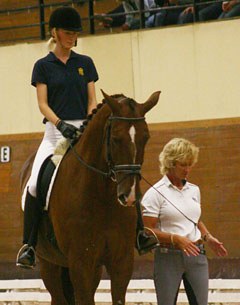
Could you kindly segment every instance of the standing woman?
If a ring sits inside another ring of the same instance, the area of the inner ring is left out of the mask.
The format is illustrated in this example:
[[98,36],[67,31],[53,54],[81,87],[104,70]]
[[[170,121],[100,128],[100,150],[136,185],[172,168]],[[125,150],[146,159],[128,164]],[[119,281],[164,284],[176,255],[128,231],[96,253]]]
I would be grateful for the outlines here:
[[161,166],[160,167],[163,178],[147,191],[142,199],[144,222],[146,227],[149,227],[156,235],[159,241],[160,245],[155,251],[154,264],[154,280],[157,296],[158,305],[172,305],[176,304],[177,296],[181,281],[183,278],[190,305],[208,305],[208,263],[204,248],[204,242],[219,256],[226,256],[227,252],[222,243],[210,234],[206,227],[200,219],[201,213],[200,191],[199,187],[187,181],[188,175],[197,161],[199,149],[192,143],[185,139],[179,138],[174,138],[166,144],[159,156]]
[[77,45],[77,40],[78,34],[81,30],[81,20],[80,16],[76,10],[70,7],[62,7],[55,10],[50,16],[49,25],[50,32],[52,37],[51,40],[55,45],[54,49],[45,57],[40,59],[35,63],[32,74],[32,85],[36,87],[39,108],[44,117],[45,131],[44,136],[35,158],[30,178],[27,185],[27,192],[25,200],[24,219],[24,227],[23,246],[18,253],[16,265],[25,268],[32,268],[36,265],[35,258],[35,249],[37,242],[38,226],[42,211],[41,202],[37,199],[36,188],[38,173],[43,162],[49,155],[53,154],[55,148],[58,140],[63,137],[67,138],[71,140],[76,138],[78,129],[85,118],[96,106],[95,82],[98,80],[98,75],[94,64],[91,58],[85,55],[81,55],[74,52],[72,48]]

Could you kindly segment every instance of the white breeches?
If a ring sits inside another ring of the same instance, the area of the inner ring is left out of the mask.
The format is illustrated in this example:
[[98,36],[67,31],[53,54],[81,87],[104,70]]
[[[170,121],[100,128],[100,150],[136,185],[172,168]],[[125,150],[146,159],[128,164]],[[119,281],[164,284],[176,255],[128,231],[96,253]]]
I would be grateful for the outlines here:
[[[39,170],[40,170],[41,166],[46,158],[54,153],[58,140],[62,139],[63,137],[61,133],[57,129],[51,122],[47,122],[45,126],[45,131],[43,139],[39,147],[34,161],[33,164],[31,175],[29,179],[27,184],[28,190],[32,196],[36,197],[36,189]],[[73,125],[78,128],[79,128],[83,121],[84,120],[66,120],[65,122]]]

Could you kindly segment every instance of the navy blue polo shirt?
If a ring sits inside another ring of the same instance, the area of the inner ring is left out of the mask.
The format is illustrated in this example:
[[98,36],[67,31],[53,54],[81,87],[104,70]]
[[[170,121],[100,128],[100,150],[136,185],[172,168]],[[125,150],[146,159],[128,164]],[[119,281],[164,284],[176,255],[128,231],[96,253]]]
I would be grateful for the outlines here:
[[48,95],[48,103],[50,107],[60,119],[66,120],[85,119],[87,114],[88,102],[88,92],[87,87],[89,82],[96,82],[98,79],[98,74],[91,58],[85,55],[81,55],[71,51],[70,56],[66,64],[65,64],[58,59],[52,51],[45,57],[36,62],[33,69],[31,84],[36,87],[36,83],[43,83],[47,85]]

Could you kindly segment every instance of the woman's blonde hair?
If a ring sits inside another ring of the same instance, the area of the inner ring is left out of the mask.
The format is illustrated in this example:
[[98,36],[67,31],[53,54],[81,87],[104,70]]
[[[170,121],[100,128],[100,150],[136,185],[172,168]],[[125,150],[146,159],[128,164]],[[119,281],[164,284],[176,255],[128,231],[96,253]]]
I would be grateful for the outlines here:
[[180,162],[187,163],[191,165],[193,165],[197,162],[198,158],[199,148],[189,141],[183,138],[174,138],[168,142],[164,147],[162,151],[159,156],[160,166],[160,171],[162,175],[164,175],[168,173],[170,169],[174,167],[177,161]]

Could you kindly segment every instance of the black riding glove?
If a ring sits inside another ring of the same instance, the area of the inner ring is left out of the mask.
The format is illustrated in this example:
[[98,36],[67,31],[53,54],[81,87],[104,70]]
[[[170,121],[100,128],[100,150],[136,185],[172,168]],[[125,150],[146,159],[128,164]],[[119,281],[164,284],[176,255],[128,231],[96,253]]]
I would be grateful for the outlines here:
[[77,134],[78,130],[79,131],[76,127],[61,120],[60,120],[56,127],[57,127],[57,128],[62,134],[65,138],[68,138],[72,140],[76,139],[78,135]]

